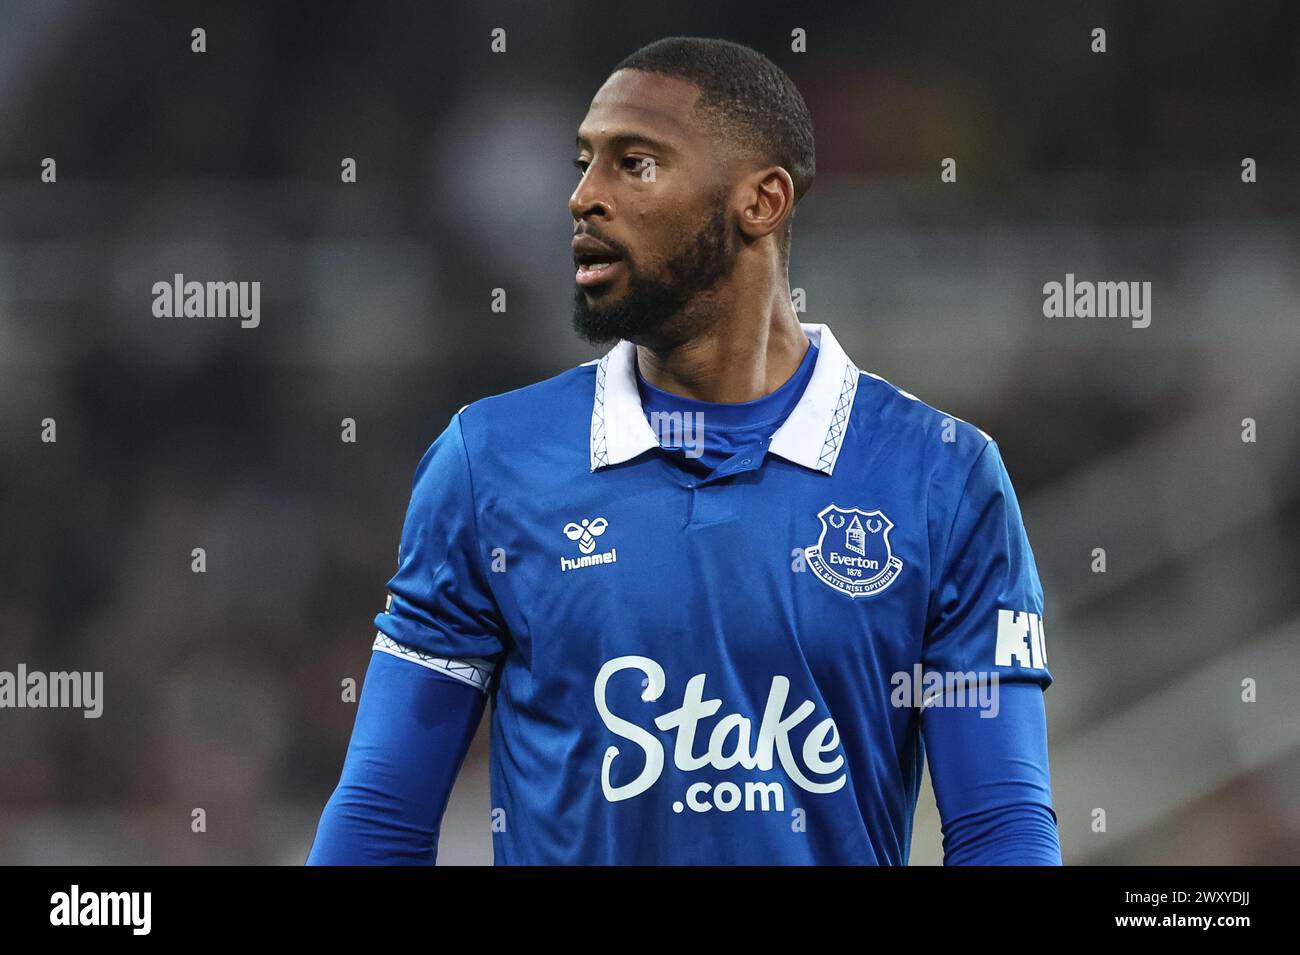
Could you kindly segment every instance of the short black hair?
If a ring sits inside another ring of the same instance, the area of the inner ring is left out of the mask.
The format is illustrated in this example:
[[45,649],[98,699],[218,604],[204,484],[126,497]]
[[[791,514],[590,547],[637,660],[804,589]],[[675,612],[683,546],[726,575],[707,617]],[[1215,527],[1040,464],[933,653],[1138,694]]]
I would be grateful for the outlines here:
[[[805,101],[790,77],[766,56],[750,47],[720,39],[689,37],[668,37],[647,45],[622,60],[611,73],[629,69],[668,75],[690,82],[702,90],[695,111],[716,136],[753,156],[760,162],[781,165],[791,176],[796,204],[811,186],[815,175],[815,148],[811,117]],[[783,262],[788,263],[792,221],[788,218],[780,243]]]

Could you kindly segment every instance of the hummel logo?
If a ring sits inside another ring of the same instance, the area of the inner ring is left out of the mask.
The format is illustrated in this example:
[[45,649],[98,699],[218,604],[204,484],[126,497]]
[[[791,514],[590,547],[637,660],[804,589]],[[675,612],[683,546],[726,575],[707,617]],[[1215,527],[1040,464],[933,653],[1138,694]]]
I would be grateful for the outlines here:
[[578,541],[581,553],[590,554],[596,547],[595,537],[602,535],[608,527],[608,523],[605,518],[583,519],[581,525],[571,522],[565,526],[564,533],[571,540]]
[[604,534],[608,527],[608,521],[602,517],[592,519],[584,519],[579,523],[569,522],[562,531],[570,540],[578,542],[579,551],[585,556],[575,559],[561,556],[561,571],[566,571],[596,565],[617,562],[616,547],[600,555],[592,555],[598,543],[595,538]]

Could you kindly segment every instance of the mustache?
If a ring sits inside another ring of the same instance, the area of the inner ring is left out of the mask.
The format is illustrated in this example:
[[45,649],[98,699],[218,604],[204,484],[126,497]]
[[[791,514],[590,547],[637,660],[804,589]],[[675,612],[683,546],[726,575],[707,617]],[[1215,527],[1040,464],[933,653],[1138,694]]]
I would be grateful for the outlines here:
[[631,261],[631,257],[626,247],[622,244],[608,237],[598,230],[589,228],[573,232],[573,237],[582,236],[589,236],[603,243],[620,255],[620,257],[629,262]]

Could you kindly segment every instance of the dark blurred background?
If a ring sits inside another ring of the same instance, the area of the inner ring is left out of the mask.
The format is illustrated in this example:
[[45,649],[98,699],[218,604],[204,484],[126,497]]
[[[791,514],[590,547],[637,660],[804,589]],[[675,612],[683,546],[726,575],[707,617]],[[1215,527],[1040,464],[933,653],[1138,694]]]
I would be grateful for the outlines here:
[[[664,35],[718,36],[755,46],[792,74],[815,117],[819,176],[796,216],[790,282],[808,296],[803,320],[828,323],[856,363],[996,437],[1016,484],[1046,590],[1053,784],[1067,864],[1300,862],[1300,426],[1300,6],[1284,3],[691,3],[189,4],[0,1],[0,670],[103,670],[104,716],[90,721],[75,710],[0,710],[0,863],[302,863],[341,764],[356,707],[340,700],[340,681],[363,676],[417,460],[461,404],[560,372],[598,354],[571,334],[573,138],[594,92],[621,57]],[[151,286],[180,272],[189,279],[261,281],[261,324],[153,317]],[[1042,286],[1071,272],[1084,280],[1152,282],[1151,327],[1120,319],[1044,318]],[[485,724],[444,822],[441,862],[490,862]],[[912,863],[941,861],[937,813],[928,786],[919,806]],[[939,182],[942,158],[958,160],[958,182]],[[343,157],[356,158],[358,182],[339,182]],[[1090,53],[1093,28],[1107,30],[1107,53]],[[57,183],[40,182],[43,158],[57,159]],[[793,29],[807,30],[808,53],[790,52]],[[191,572],[192,548],[206,548],[207,573]],[[340,421],[357,420],[357,443],[340,441]],[[42,419],[56,419],[58,443],[41,442]],[[1258,183],[1241,182],[1243,158],[1258,162]],[[1241,702],[1243,679],[1258,681],[1258,703]],[[193,28],[206,29],[207,53],[190,52]],[[505,29],[507,52],[491,53],[491,30]],[[1242,442],[1242,419],[1255,419],[1259,440]],[[207,832],[191,832],[193,809],[206,810]],[[1107,572],[1093,573],[1093,548],[1106,549]],[[495,288],[507,290],[508,311],[490,309]]]

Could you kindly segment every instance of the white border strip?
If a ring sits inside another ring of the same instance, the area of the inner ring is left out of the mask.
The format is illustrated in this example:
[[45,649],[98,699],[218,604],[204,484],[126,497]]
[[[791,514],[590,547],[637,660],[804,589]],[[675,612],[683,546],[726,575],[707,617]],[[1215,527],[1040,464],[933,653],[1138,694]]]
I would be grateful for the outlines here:
[[383,652],[439,672],[459,681],[475,687],[485,693],[495,665],[490,661],[477,658],[453,659],[438,657],[398,643],[381,631],[378,631],[372,649]]

